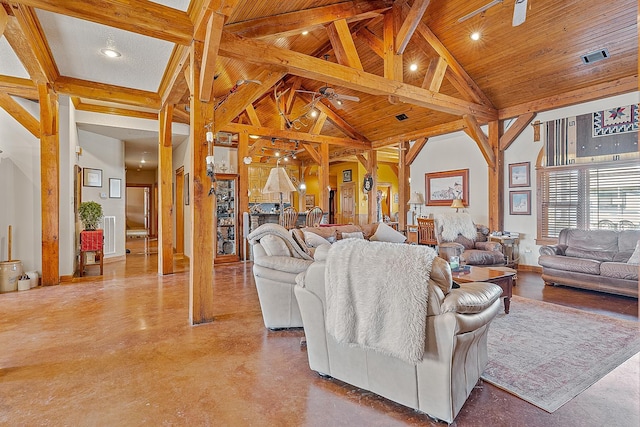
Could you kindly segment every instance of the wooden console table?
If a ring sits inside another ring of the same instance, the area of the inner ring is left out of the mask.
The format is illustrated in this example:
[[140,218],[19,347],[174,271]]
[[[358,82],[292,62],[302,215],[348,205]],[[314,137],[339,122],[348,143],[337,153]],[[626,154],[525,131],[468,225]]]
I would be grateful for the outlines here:
[[[100,275],[103,275],[103,250],[84,251],[80,250],[80,258],[79,277],[83,277],[86,268],[93,266],[99,266]],[[92,260],[87,260],[88,256],[89,258],[93,255],[93,262],[89,262]]]

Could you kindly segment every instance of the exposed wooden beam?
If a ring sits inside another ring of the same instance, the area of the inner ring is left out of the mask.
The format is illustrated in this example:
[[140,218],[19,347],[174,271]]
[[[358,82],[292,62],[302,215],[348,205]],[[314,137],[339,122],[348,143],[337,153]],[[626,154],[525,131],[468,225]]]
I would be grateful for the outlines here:
[[494,168],[495,166],[495,155],[492,148],[489,144],[489,141],[487,136],[482,130],[475,117],[466,114],[463,119],[468,126],[463,130],[475,141],[484,157],[489,167]]
[[327,32],[338,63],[356,69],[363,70],[363,68],[346,20],[342,19],[331,22],[327,27]]
[[360,38],[366,42],[373,52],[381,58],[384,58],[384,46],[383,41],[379,38],[367,27],[366,27],[359,30],[355,35],[358,38]]
[[369,150],[368,157],[368,166],[367,172],[370,173],[373,179],[373,185],[371,191],[369,191],[368,200],[368,222],[373,223],[377,222],[377,203],[376,196],[378,180],[377,172],[378,168],[377,151],[372,149],[373,150]]
[[59,118],[58,95],[53,92],[47,84],[38,84],[40,103],[40,159],[41,213],[42,229],[41,233],[42,245],[42,286],[58,285],[60,281],[59,269],[60,251],[59,245],[60,239],[60,156],[59,131]]
[[372,18],[390,8],[393,2],[388,0],[360,1],[356,0],[337,4],[270,16],[228,25],[225,30],[247,38],[284,37],[299,34],[303,29],[312,30],[323,26],[338,19],[346,19],[348,23]]
[[142,107],[156,109],[160,110],[160,98],[156,93],[135,89],[126,88],[62,76],[55,81],[54,86],[55,91],[62,94],[97,100],[120,103]]
[[427,144],[428,138],[422,137],[418,138],[405,155],[405,166],[411,166],[411,165],[424,146]]
[[397,55],[395,50],[396,20],[396,16],[394,12],[398,8],[394,6],[394,8],[386,13],[383,22],[383,42],[384,76],[386,79],[403,82],[402,55]]
[[502,109],[498,113],[499,119],[506,119],[515,117],[532,112],[541,112],[604,98],[639,90],[638,89],[638,74],[635,75],[575,90],[530,102]]
[[17,121],[35,137],[40,138],[40,122],[10,96],[0,90],[0,107],[2,108]]
[[499,149],[499,141],[502,127],[499,121],[495,120],[488,123],[488,142],[495,157],[495,168],[488,167],[488,185],[489,189],[488,193],[489,221],[489,228],[495,230],[504,230],[504,177],[505,173],[504,162],[504,151]]
[[[369,142],[367,138],[356,130],[352,125],[347,122],[335,111],[331,107],[331,106],[325,103],[321,101],[316,104],[316,108],[327,115],[328,120],[332,123],[348,136],[354,139],[365,142]],[[297,95],[306,102],[311,102],[311,96],[304,94]]]
[[464,130],[467,126],[464,120],[460,119],[455,121],[433,126],[423,129],[379,140],[372,143],[373,148],[377,149],[396,144],[403,141],[416,140],[423,137],[427,138],[459,131]]
[[37,88],[32,80],[9,76],[0,75],[0,92],[4,92],[6,94],[17,96],[27,99],[38,100],[38,95]]
[[426,72],[422,86],[425,89],[435,92],[439,92],[440,88],[446,72],[447,66],[446,61],[442,57],[432,58]]
[[325,212],[329,212],[329,190],[330,184],[329,173],[330,175],[329,166],[329,144],[323,141],[320,145],[320,155],[321,161],[318,169],[319,173],[319,199],[321,209]]
[[346,138],[342,138],[320,135],[314,135],[309,133],[263,127],[258,127],[234,123],[227,123],[218,130],[235,133],[245,132],[267,138],[279,138],[299,141],[303,142],[320,143],[325,142],[331,145],[350,147],[365,149],[369,148],[370,144],[363,143],[363,142]]
[[185,94],[189,93],[189,89],[184,72],[189,63],[189,48],[181,45],[175,45],[169,60],[159,87],[159,95],[161,99],[161,105],[171,104],[172,105],[179,103]]
[[370,171],[369,162],[369,160],[362,154],[356,154],[356,158],[359,162],[365,169],[368,173]]
[[302,143],[302,145],[311,158],[319,165],[323,162],[321,156],[311,144],[307,143]]
[[403,54],[408,44],[423,16],[431,0],[415,0],[404,20],[396,36],[396,54],[399,55]]
[[227,18],[224,14],[212,13],[208,21],[207,25],[202,69],[200,73],[200,97],[201,101],[208,102],[211,100],[216,70],[216,63],[218,56],[218,50],[223,27]]
[[302,78],[299,76],[294,76],[291,80],[291,84],[288,95],[286,100],[285,107],[284,111],[287,115],[291,113],[294,103],[294,101],[297,96],[297,91],[301,86]]
[[156,120],[158,119],[158,113],[152,112],[134,110],[130,109],[99,105],[82,102],[77,97],[78,103],[74,102],[77,110],[106,114],[145,119]]
[[398,223],[398,230],[407,230],[407,222],[408,202],[410,199],[410,175],[411,169],[407,161],[406,156],[409,151],[409,145],[408,141],[399,143],[399,153],[398,164],[399,168],[398,179]]
[[320,112],[317,118],[309,132],[309,133],[319,135],[327,119],[327,114],[323,112]]
[[[418,32],[422,37],[440,57],[444,58],[452,72],[452,76],[457,82],[456,86],[458,90],[468,94],[471,100],[477,103],[483,104],[492,108],[492,103],[489,99],[458,62],[432,31],[424,23],[418,23],[416,28]],[[408,6],[404,6],[403,13],[408,13]]]
[[206,36],[206,28],[211,14],[215,13],[229,17],[235,10],[240,0],[192,0],[189,5],[189,8],[187,12],[191,20],[194,24],[194,40],[203,41],[204,43]]
[[509,148],[509,147],[531,122],[535,117],[537,113],[527,113],[518,117],[515,122],[509,128],[500,138],[499,143],[499,147],[500,151],[504,151]]
[[194,27],[190,18],[185,12],[146,0],[94,0],[72,1],[48,0],[17,0],[16,2],[51,12],[77,18],[128,31],[135,33],[184,45],[189,45],[193,39]]
[[472,114],[483,120],[497,119],[497,111],[490,107],[473,103],[423,89],[410,85],[326,61],[313,57],[278,47],[256,40],[243,39],[228,33],[224,32],[219,52],[223,56],[258,64],[266,64],[286,67],[289,73],[337,85],[375,95],[392,95],[404,102],[456,115]]
[[9,19],[8,15],[3,7],[0,7],[0,38],[3,35]]
[[241,86],[238,91],[230,95],[223,104],[218,107],[215,111],[214,125],[216,130],[224,126],[246,109],[247,105],[252,103],[266,92],[270,91],[273,86],[287,74],[283,71],[272,67],[264,70],[255,78],[261,81],[261,85],[252,83]]
[[246,111],[252,126],[261,127],[260,119],[259,118],[252,104],[248,104],[246,108]]
[[24,31],[21,25],[16,17],[9,17],[9,19],[4,34],[9,44],[24,67],[32,80],[36,83],[43,83],[45,84],[49,82],[48,77],[39,61],[38,57],[32,47],[31,41]]

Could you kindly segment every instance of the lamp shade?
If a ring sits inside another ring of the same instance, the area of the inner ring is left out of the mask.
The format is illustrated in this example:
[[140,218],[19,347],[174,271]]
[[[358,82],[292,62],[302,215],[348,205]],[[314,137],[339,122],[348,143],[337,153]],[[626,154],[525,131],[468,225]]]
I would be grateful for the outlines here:
[[424,204],[424,200],[423,195],[419,192],[415,191],[417,192],[413,192],[410,199],[407,203],[407,204],[412,205],[420,205]]
[[270,172],[266,182],[265,186],[262,191],[264,193],[285,193],[293,191],[296,191],[296,188],[291,181],[284,168],[278,167],[274,167]]
[[450,207],[453,208],[460,209],[458,208],[463,208],[465,207],[461,199],[454,199]]

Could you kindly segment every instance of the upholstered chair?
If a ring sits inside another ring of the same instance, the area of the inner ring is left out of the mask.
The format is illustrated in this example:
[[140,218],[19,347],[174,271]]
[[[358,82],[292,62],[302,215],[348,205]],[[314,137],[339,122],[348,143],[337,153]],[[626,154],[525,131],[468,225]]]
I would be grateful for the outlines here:
[[439,256],[448,261],[453,256],[458,256],[462,264],[481,266],[499,266],[505,264],[505,258],[502,246],[499,242],[488,242],[489,229],[482,225],[476,225],[468,214],[464,213],[438,214],[435,219],[436,234]]

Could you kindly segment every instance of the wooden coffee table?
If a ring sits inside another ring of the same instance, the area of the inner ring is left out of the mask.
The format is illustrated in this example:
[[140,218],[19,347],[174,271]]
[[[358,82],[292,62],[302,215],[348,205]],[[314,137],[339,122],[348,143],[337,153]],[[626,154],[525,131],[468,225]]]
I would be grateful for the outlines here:
[[509,314],[510,302],[514,281],[517,271],[507,267],[487,267],[471,266],[468,272],[452,272],[453,280],[458,283],[481,282],[489,282],[499,285],[503,290],[505,313]]

